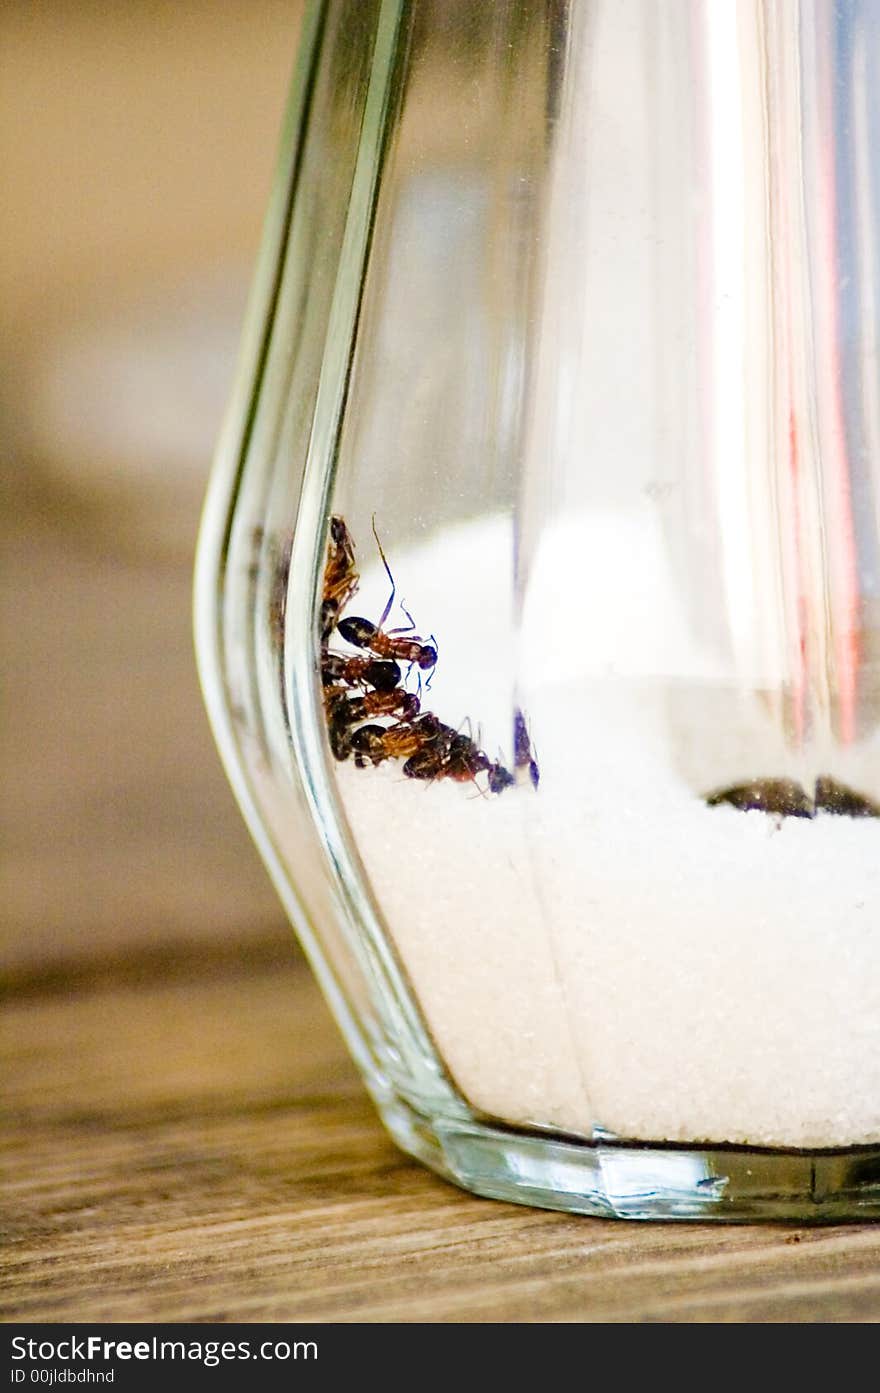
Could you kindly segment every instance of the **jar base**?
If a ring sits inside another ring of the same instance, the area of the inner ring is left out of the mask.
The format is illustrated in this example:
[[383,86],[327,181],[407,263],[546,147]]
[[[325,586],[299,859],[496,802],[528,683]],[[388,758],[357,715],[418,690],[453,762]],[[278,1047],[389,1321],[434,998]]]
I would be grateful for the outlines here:
[[394,1140],[403,1150],[458,1186],[483,1197],[595,1217],[666,1221],[785,1222],[803,1225],[880,1219],[880,1145],[824,1150],[777,1150],[728,1145],[660,1145],[628,1142],[603,1136],[590,1142],[456,1118],[426,1118],[399,1097],[380,1103],[380,1113]]

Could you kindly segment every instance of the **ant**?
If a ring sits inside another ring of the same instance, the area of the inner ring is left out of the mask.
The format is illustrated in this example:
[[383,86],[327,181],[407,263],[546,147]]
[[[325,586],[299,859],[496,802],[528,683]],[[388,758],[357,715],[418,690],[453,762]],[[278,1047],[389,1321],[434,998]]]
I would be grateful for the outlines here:
[[322,644],[326,644],[339,616],[358,590],[359,576],[355,568],[354,544],[344,520],[339,515],[332,515],[330,521],[327,563],[325,567],[321,611],[321,632]]
[[758,810],[775,815],[808,818],[814,817],[814,806],[812,801],[797,782],[786,779],[757,779],[750,782],[734,786],[708,795],[706,801],[709,807],[727,803],[743,811]]
[[406,777],[430,781],[444,777],[459,782],[475,782],[477,774],[488,773],[489,791],[496,794],[515,783],[513,777],[500,763],[493,763],[471,737],[442,722],[432,713],[425,713],[408,725],[401,724],[381,732],[381,738],[372,735],[365,740],[370,757],[377,763],[383,758],[394,757],[406,759],[403,770]]
[[488,781],[489,791],[494,794],[499,794],[506,788],[512,786],[515,782],[514,776],[498,761],[488,767]]
[[855,817],[880,817],[880,805],[874,800],[851,789],[828,776],[821,776],[815,781],[815,809],[834,814]]
[[397,688],[390,690],[371,690],[360,696],[349,697],[349,688],[343,686],[327,687],[325,695],[325,704],[329,717],[339,720],[342,712],[347,724],[352,725],[371,716],[391,716],[399,713],[406,721],[412,719],[419,714],[419,699],[416,695]]
[[391,593],[377,624],[362,617],[354,616],[339,620],[336,626],[343,639],[357,648],[367,649],[381,657],[392,659],[400,659],[423,670],[433,670],[436,665],[438,656],[436,643],[425,642],[417,634],[409,638],[398,636],[415,629],[415,623],[408,611],[400,605],[410,622],[409,629],[403,627],[385,632],[383,627],[391,611],[396,593],[396,585],[376,530],[375,516],[372,521],[372,528],[382,562],[391,584]]
[[828,776],[821,776],[816,779],[813,798],[796,781],[785,779],[758,779],[715,792],[706,797],[707,806],[717,806],[725,803],[744,811],[756,810],[782,817],[814,818],[818,812],[854,817],[880,817],[880,804]]
[[400,684],[402,671],[396,662],[367,657],[351,657],[324,651],[321,660],[321,673],[323,686],[341,683],[351,686],[368,686],[381,691],[391,691]]
[[533,752],[525,719],[521,710],[517,707],[514,714],[514,753],[516,769],[527,768],[534,790],[538,789],[540,774],[539,766]]
[[500,763],[490,761],[487,755],[467,736],[455,732],[448,744],[439,743],[429,744],[408,759],[404,765],[403,772],[409,778],[431,780],[448,778],[456,782],[476,782],[476,775],[485,772],[488,776],[489,793],[498,794],[515,782],[512,774]]
[[451,729],[444,726],[433,713],[423,713],[408,721],[401,722],[389,727],[373,726],[363,726],[353,733],[351,743],[360,767],[369,762],[376,766],[388,758],[408,759],[439,739],[444,732]]
[[419,713],[419,697],[400,689],[384,690],[374,690],[357,697],[349,697],[347,687],[332,687],[327,689],[325,703],[332,752],[337,760],[346,760],[353,748],[354,727],[371,717],[396,715],[410,721]]
[[471,737],[438,722],[437,734],[406,760],[403,771],[406,777],[429,780],[448,778],[458,782],[475,782],[477,774],[488,773],[490,793],[498,793],[513,783],[513,777],[499,764],[492,762]]

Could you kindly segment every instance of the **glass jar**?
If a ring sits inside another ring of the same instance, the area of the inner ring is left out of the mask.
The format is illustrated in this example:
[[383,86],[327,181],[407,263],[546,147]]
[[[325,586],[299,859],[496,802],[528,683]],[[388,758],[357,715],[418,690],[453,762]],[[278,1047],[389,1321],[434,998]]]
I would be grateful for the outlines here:
[[880,1196],[880,746],[878,731],[880,176],[872,152],[880,142],[880,11],[866,0],[754,0],[750,3],[620,0],[317,0],[309,9],[236,383],[206,502],[197,565],[197,648],[207,708],[241,808],[384,1122],[403,1149],[475,1193],[584,1213],[633,1217],[844,1219],[877,1215]]

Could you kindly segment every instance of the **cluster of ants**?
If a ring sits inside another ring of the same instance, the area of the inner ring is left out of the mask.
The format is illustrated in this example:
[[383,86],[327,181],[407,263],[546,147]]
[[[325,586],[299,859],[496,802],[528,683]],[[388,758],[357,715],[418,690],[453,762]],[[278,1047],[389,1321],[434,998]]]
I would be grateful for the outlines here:
[[[336,514],[331,519],[320,616],[320,667],[329,740],[333,756],[342,762],[352,756],[357,767],[377,766],[389,759],[403,760],[404,776],[429,781],[440,779],[476,783],[478,774],[487,774],[489,793],[498,794],[515,782],[514,775],[499,762],[491,760],[470,736],[442,722],[435,714],[421,709],[422,673],[426,673],[426,690],[438,659],[436,640],[425,641],[415,633],[415,622],[402,605],[409,627],[385,630],[397,589],[373,522],[374,535],[392,591],[377,624],[363,617],[343,615],[359,585],[352,539],[344,520]],[[516,711],[514,732],[515,768],[526,769],[535,789],[540,778],[523,715]],[[401,662],[419,673],[419,695],[405,689]],[[361,653],[350,656],[330,649],[334,633]]]

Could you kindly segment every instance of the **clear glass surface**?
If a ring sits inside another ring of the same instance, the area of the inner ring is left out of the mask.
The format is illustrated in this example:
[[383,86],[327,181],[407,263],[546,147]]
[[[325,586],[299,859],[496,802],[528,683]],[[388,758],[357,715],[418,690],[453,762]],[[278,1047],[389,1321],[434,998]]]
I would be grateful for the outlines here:
[[310,6],[233,396],[206,502],[196,574],[197,649],[209,716],[244,815],[386,1125],[404,1149],[478,1193],[588,1213],[633,1217],[843,1219],[876,1215],[880,1196],[880,690],[877,679],[880,193],[880,12],[867,0],[643,3],[639,0],[343,0]]

